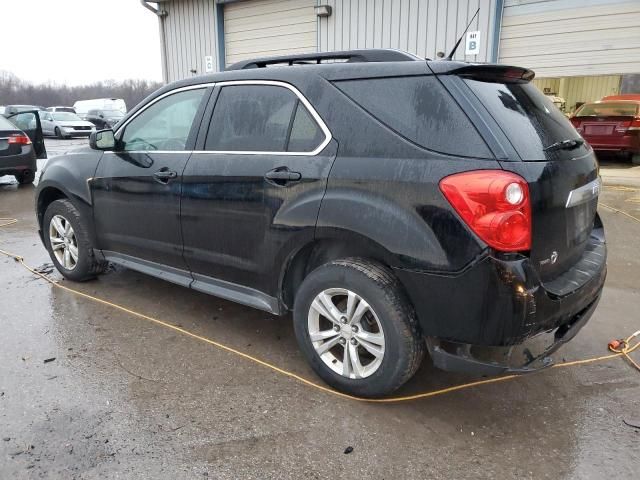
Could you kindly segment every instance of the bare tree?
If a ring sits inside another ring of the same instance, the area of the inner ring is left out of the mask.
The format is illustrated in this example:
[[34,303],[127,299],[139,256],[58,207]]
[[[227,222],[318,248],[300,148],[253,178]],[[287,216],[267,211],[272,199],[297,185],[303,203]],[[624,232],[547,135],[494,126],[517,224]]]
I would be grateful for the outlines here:
[[112,80],[96,82],[88,85],[76,86],[59,85],[54,83],[39,84],[35,85],[29,82],[20,79],[10,72],[0,71],[0,105],[23,104],[37,105],[44,107],[58,105],[72,106],[76,101],[97,98],[123,98],[129,110],[154,91],[161,87],[163,83],[144,80],[136,80],[132,79],[119,82]]

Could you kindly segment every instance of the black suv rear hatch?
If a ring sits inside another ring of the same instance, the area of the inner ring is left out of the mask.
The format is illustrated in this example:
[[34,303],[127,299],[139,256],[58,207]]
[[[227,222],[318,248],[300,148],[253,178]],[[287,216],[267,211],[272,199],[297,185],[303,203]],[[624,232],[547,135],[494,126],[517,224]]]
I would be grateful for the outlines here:
[[530,257],[543,282],[549,282],[571,269],[581,260],[587,248],[591,249],[591,235],[595,220],[600,184],[597,161],[593,152],[560,110],[527,79],[533,76],[529,70],[500,67],[496,68],[492,76],[490,67],[478,67],[478,75],[473,75],[473,67],[462,74],[463,81],[473,95],[485,108],[511,145],[514,158],[500,162],[502,167],[523,177],[528,182],[530,191],[533,227]]

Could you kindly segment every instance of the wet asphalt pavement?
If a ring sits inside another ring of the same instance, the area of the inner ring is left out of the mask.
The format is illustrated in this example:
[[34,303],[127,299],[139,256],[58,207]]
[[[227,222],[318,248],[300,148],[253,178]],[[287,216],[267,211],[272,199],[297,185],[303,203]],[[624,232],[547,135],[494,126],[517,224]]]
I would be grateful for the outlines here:
[[[131,315],[56,288],[34,276],[11,259],[0,257],[0,479],[44,478],[49,479],[311,478],[390,479],[429,478],[529,478],[570,479],[637,478],[640,461],[640,430],[624,425],[623,420],[640,425],[640,374],[620,359],[582,366],[555,369],[501,383],[482,386],[414,402],[380,405],[354,402],[317,391],[215,347]],[[251,354],[319,382],[297,350],[290,317],[279,318],[120,268],[85,284],[72,284],[54,271],[51,276],[67,285],[166,321]],[[607,354],[607,341],[629,335],[640,327],[640,224],[601,207],[609,244],[609,274],[603,298],[592,320],[575,339],[554,355],[558,362]],[[33,186],[18,187],[9,176],[0,178],[0,217],[16,217],[20,223],[0,229],[0,248],[23,255],[28,264],[37,267],[51,262],[38,238],[33,207]],[[426,359],[419,373],[399,394],[412,394],[475,380],[474,376],[439,372]],[[640,217],[640,191],[618,187],[604,187],[601,202]],[[48,141],[50,156],[84,140],[58,141]]]

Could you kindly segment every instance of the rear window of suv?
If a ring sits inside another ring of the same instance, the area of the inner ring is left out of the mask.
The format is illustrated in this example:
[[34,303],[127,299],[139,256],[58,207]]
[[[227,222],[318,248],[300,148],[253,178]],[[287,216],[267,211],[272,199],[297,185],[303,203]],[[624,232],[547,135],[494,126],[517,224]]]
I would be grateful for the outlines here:
[[564,140],[581,138],[570,122],[551,100],[530,83],[504,83],[465,79],[465,82],[484,105],[503,131],[517,152],[524,161],[546,160],[548,156],[545,147]]
[[368,112],[401,136],[422,147],[437,152],[465,157],[488,158],[493,157],[487,146],[469,119],[435,76],[411,76],[405,77],[377,78],[340,81],[335,83],[338,88]]

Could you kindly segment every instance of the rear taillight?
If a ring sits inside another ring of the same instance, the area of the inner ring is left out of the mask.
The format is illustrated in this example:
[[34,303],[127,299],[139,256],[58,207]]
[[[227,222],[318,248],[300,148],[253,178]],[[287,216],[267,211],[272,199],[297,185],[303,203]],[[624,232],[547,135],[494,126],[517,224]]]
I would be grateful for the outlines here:
[[629,127],[628,128],[629,131],[639,131],[640,129],[640,117],[636,117],[631,123]]
[[582,134],[583,130],[583,129],[581,125],[581,120],[575,117],[570,119],[571,122],[578,132],[578,133]]
[[518,175],[500,170],[479,170],[451,175],[440,181],[440,188],[444,195],[464,221],[485,243],[499,251],[509,252],[530,250],[532,223],[528,183]]
[[28,145],[32,143],[29,137],[25,135],[21,134],[20,134],[8,137],[8,144]]

